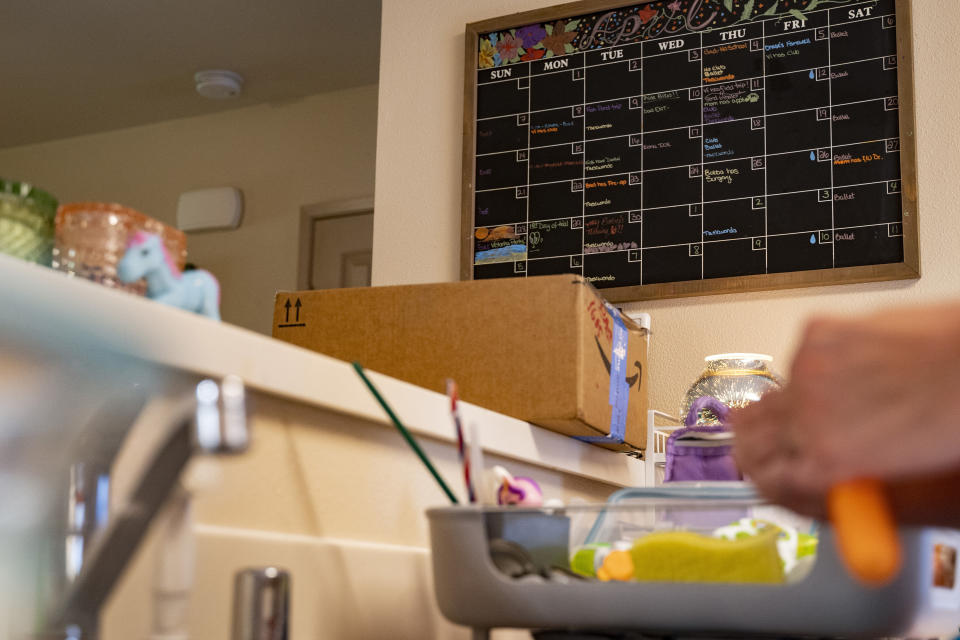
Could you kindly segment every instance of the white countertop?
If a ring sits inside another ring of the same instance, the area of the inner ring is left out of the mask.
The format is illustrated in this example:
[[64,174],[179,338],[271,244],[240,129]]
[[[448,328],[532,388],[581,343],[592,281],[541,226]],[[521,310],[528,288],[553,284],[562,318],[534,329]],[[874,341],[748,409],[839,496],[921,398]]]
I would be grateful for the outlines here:
[[[254,390],[390,426],[387,418],[349,364],[235,326],[215,321],[0,254],[0,362],[8,350],[45,352],[47,356],[94,350],[203,376],[238,375]],[[460,403],[464,423],[478,423],[485,451],[621,486],[643,486],[645,463],[466,403]],[[404,423],[417,435],[448,442],[455,440],[446,396],[373,372],[370,376]],[[262,300],[264,308],[272,308],[273,300]]]

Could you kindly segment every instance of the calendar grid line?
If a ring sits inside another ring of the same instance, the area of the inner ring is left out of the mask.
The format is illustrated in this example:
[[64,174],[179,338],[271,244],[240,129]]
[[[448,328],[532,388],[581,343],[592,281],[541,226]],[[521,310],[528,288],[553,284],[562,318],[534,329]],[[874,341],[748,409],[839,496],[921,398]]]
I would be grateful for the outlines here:
[[[582,255],[587,256],[617,253],[626,253],[632,250],[648,251],[652,250],[688,247],[693,244],[713,245],[751,240],[752,236],[743,237],[715,239],[660,245],[644,246],[637,249],[628,249],[592,252],[581,254],[561,254],[528,259],[528,261],[535,261],[554,260],[560,258],[568,258]],[[838,232],[877,228],[890,228],[890,226],[899,223],[889,222],[882,222],[873,224],[842,227],[834,229]],[[813,229],[770,234],[765,237],[771,238],[795,236],[807,236],[831,229]]]
[[[624,138],[628,138],[632,135],[640,135],[678,131],[689,128],[689,125],[645,131],[636,131],[618,135],[585,139],[586,143]],[[765,119],[800,113],[815,112],[819,109],[830,108],[830,104],[791,111],[770,113],[763,116]],[[883,103],[898,96],[883,96],[881,97],[832,105],[833,108],[853,106],[877,102]],[[702,126],[707,127],[717,126],[737,122],[743,122],[752,120],[757,116],[750,116],[706,124]],[[476,154],[476,157],[481,157],[513,152],[524,149],[520,147]],[[530,150],[567,146],[567,142],[530,147]],[[846,143],[844,145],[860,144],[860,142]]]
[[[832,190],[854,189],[862,187],[885,184],[889,185],[898,182],[900,178],[893,180],[883,180],[853,184],[836,185]],[[768,193],[767,198],[804,194],[815,194],[823,190],[819,188],[786,192]],[[758,196],[743,196],[734,198],[711,200],[704,201],[705,205],[744,201],[749,201]],[[655,207],[644,207],[642,211],[659,211],[687,207],[695,203],[688,202]],[[585,214],[584,217],[625,214],[641,210],[639,209],[625,209],[613,211]],[[540,222],[569,219],[577,216],[558,216],[560,217],[537,219],[532,222]],[[500,225],[475,225],[473,229]],[[892,196],[900,192],[891,192]],[[514,223],[503,223],[508,225]]]
[[[595,105],[633,98],[643,98],[687,91],[698,86],[696,83],[685,86],[668,88],[653,92],[637,94],[628,94],[587,101],[584,106]],[[766,75],[756,75],[729,80],[722,83],[710,84],[710,88],[718,88],[737,83],[747,82],[757,79],[800,74],[805,72],[816,71],[819,67],[811,67],[799,68],[794,70]],[[564,106],[559,106],[518,112],[504,113],[493,116],[487,116],[476,119],[480,122],[519,115],[523,113],[544,113],[564,108]],[[867,62],[882,61],[890,56],[877,56],[870,58],[850,61],[842,63],[837,66],[860,64]],[[794,111],[785,111],[783,112],[774,112],[774,115],[794,113]],[[570,69],[558,73],[569,73]],[[855,102],[845,104],[855,104]]]
[[[591,175],[585,180],[601,180],[630,174],[645,173],[674,170],[698,166],[696,163],[649,168],[644,170],[640,169],[633,171],[626,169],[610,174]],[[518,187],[527,187],[544,186],[572,181],[568,179],[512,185],[507,186],[476,190],[477,193],[484,193],[494,191],[514,189]],[[775,157],[809,153],[819,151],[822,147],[813,147],[809,148],[793,150],[785,152],[776,152],[768,154],[764,157]],[[881,138],[872,140],[834,145],[830,148],[834,149],[864,145],[883,143],[896,138]],[[753,156],[741,156],[721,160],[702,162],[703,166],[749,161]],[[899,151],[892,151],[888,153],[899,153]]]

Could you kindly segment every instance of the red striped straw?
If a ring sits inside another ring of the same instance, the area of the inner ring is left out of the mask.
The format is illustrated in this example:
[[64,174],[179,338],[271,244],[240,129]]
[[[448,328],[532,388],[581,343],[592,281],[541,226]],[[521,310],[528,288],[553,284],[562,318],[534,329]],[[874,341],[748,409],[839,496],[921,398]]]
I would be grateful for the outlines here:
[[446,384],[447,395],[450,400],[451,406],[451,414],[456,431],[457,437],[458,453],[463,469],[464,479],[469,501],[472,504],[476,502],[476,497],[471,478],[469,457],[465,454],[465,443],[461,419],[458,407],[458,388],[456,382],[451,379],[447,379]]

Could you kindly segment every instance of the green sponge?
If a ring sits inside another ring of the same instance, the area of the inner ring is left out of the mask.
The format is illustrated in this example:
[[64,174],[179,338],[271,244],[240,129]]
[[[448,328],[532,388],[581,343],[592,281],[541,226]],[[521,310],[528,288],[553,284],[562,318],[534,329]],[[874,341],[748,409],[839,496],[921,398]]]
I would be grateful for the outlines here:
[[592,543],[577,549],[571,559],[571,570],[579,575],[592,578],[596,576],[596,572],[606,554],[610,551],[611,547],[610,543]]
[[658,532],[636,539],[631,551],[636,579],[641,581],[703,582],[752,583],[784,583],[784,577],[781,560],[777,547],[777,531],[772,529],[751,537],[735,540],[718,539],[686,531]]

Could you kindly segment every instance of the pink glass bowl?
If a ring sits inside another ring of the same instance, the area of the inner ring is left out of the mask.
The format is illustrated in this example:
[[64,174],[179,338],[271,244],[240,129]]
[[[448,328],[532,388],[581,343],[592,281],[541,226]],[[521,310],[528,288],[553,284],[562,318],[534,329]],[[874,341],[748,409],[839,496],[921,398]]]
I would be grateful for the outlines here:
[[71,275],[92,280],[113,288],[117,288],[145,296],[146,286],[143,281],[127,284],[122,283],[117,277],[116,267],[124,255],[129,237],[138,230],[160,235],[179,269],[183,270],[186,260],[186,238],[184,233],[135,210],[118,204],[94,202],[67,203],[59,208],[55,221],[55,239],[53,253],[52,267]]

